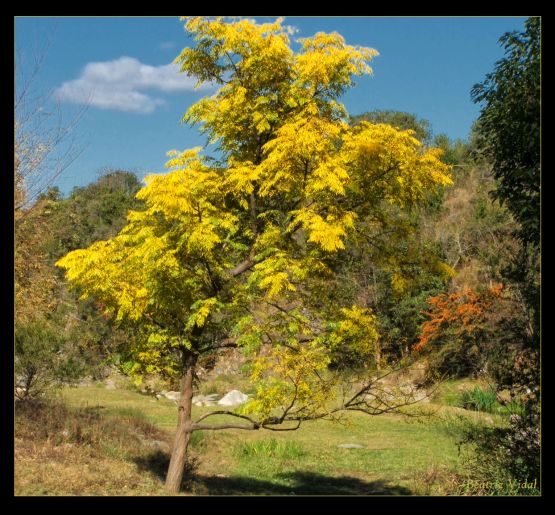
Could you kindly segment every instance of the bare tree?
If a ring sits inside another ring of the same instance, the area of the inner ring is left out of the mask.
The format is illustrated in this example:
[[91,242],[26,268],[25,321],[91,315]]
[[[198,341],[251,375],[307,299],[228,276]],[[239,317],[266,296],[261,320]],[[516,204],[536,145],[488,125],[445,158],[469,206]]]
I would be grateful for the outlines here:
[[54,91],[42,91],[38,83],[39,74],[43,68],[45,57],[52,40],[50,33],[41,49],[37,51],[30,62],[26,62],[27,55],[17,52],[15,62],[16,88],[14,103],[15,114],[14,135],[14,208],[16,212],[32,204],[40,194],[48,190],[61,175],[83,151],[83,145],[77,142],[75,129],[87,108],[87,104],[68,119],[64,118],[60,102],[55,98]]

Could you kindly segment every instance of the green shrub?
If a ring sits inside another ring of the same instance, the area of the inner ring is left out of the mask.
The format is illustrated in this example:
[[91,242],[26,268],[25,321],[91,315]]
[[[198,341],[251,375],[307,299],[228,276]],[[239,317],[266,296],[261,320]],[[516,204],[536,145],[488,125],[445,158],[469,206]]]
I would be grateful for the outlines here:
[[492,413],[500,412],[499,411],[500,406],[497,400],[496,392],[490,388],[484,390],[478,386],[477,386],[471,390],[464,391],[461,396],[461,407],[471,410]]
[[48,393],[56,386],[61,383],[71,383],[79,379],[84,373],[84,367],[78,355],[70,342],[50,320],[40,319],[28,323],[15,325],[15,394],[17,398],[40,397]]
[[448,328],[446,329],[442,338],[441,343],[429,357],[427,375],[427,382],[431,383],[438,377],[444,377],[457,379],[477,377],[484,366],[486,361],[485,356],[482,350],[475,342],[470,339],[459,339],[453,336]]
[[517,400],[513,400],[501,407],[501,413],[511,415],[517,415],[521,417],[525,416],[525,407],[523,403]]
[[483,412],[505,415],[516,415],[523,416],[525,411],[524,405],[518,400],[512,400],[504,404],[499,403],[496,392],[493,388],[483,389],[477,386],[471,390],[462,391],[459,401],[458,406],[466,409]]
[[468,429],[461,443],[465,493],[469,495],[506,495],[533,496],[541,494],[540,475],[540,438],[539,417],[529,413],[525,416],[511,415],[508,427],[485,427],[476,425]]

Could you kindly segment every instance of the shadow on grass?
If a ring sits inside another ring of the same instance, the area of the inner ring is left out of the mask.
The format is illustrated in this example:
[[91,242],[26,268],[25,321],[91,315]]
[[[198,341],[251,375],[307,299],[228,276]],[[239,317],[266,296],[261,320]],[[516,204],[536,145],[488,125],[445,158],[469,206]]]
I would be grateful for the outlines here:
[[[337,477],[323,475],[318,473],[297,471],[279,474],[275,477],[278,482],[272,482],[244,476],[232,476],[226,477],[197,475],[196,471],[198,463],[193,457],[187,464],[182,489],[198,495],[413,495],[410,489],[400,485],[396,485],[384,480],[378,480],[366,482],[354,477],[345,476]],[[161,451],[157,451],[148,455],[137,457],[134,460],[140,470],[152,473],[164,482],[169,462],[169,455]]]
[[[165,480],[169,465],[170,460],[170,456],[168,453],[161,450],[157,450],[146,454],[134,457],[133,460],[139,469],[140,471],[147,472],[164,482]],[[184,472],[184,477],[183,488],[189,488],[191,480],[195,476],[195,472],[198,466],[198,459],[189,455]]]
[[383,480],[378,480],[366,482],[354,477],[344,476],[338,477],[328,476],[316,473],[296,471],[277,475],[278,483],[248,477],[234,476],[229,477],[199,476],[194,476],[191,481],[190,486],[195,493],[210,495],[411,495],[412,491],[400,485],[395,485]]

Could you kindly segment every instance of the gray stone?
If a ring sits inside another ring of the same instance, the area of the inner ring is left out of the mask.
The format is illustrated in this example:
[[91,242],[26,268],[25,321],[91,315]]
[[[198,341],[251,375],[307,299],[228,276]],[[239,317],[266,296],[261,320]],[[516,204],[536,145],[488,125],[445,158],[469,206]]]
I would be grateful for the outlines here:
[[174,391],[167,391],[169,392],[165,392],[165,396],[167,399],[175,401],[179,401],[181,396],[180,392]]
[[218,394],[211,394],[209,395],[198,395],[193,397],[192,400],[193,404],[197,406],[215,406],[216,404],[216,399],[218,396]]
[[105,388],[110,390],[114,390],[117,388],[116,385],[115,381],[111,379],[107,379],[105,383]]
[[347,443],[345,444],[341,444],[337,446],[340,448],[353,449],[364,448],[364,446],[358,444]]
[[237,406],[243,404],[248,401],[248,396],[237,390],[232,390],[226,394],[223,398],[219,400],[217,404],[221,406]]

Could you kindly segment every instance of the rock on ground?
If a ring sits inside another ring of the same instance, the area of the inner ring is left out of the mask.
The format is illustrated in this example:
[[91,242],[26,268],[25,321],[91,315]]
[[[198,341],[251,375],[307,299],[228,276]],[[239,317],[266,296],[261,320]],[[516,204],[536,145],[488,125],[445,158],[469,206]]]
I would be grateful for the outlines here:
[[177,401],[179,401],[181,396],[181,393],[177,391],[169,391],[163,393],[166,398],[170,400]]
[[107,379],[105,383],[105,388],[111,390],[117,389],[115,381],[111,379]]
[[218,396],[218,394],[210,394],[208,395],[198,395],[193,397],[192,400],[193,404],[197,406],[215,406],[216,404],[216,400]]
[[232,390],[226,394],[223,398],[218,401],[218,405],[223,406],[237,406],[243,404],[248,401],[248,396],[237,390]]

